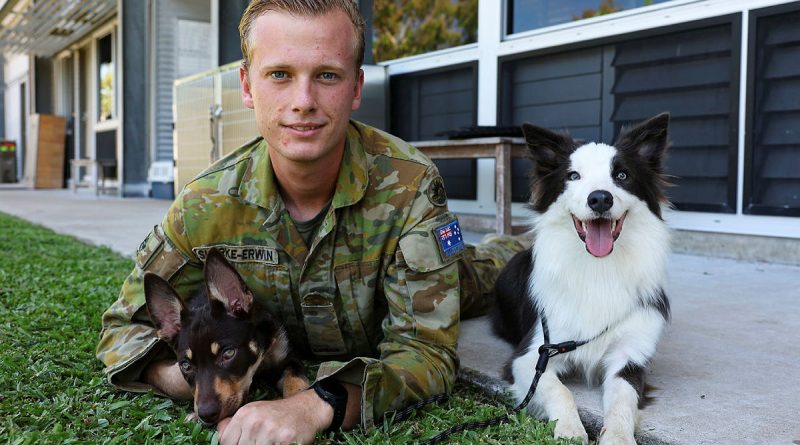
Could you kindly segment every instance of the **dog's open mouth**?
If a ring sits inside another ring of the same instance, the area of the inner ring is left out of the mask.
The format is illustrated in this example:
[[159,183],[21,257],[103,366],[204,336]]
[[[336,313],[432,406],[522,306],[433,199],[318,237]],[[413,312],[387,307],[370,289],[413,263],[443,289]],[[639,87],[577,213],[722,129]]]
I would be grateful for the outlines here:
[[573,220],[577,233],[586,246],[586,250],[592,255],[596,257],[605,257],[611,253],[615,242],[619,236],[622,230],[624,220],[627,214],[627,212],[616,220],[604,218],[599,218],[583,221],[572,215]]

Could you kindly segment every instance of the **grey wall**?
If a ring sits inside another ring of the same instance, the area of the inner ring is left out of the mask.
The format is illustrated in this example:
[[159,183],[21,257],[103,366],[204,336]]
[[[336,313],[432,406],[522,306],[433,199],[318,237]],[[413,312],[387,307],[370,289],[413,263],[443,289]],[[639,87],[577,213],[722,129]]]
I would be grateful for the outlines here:
[[147,171],[150,161],[147,139],[147,108],[146,104],[147,78],[147,1],[118,1],[118,7],[122,12],[122,24],[123,94],[123,143],[124,170],[123,196],[145,196],[147,188]]
[[219,53],[219,65],[224,65],[242,59],[238,27],[242,15],[249,1],[247,0],[221,0],[219,3],[219,27],[218,31]]

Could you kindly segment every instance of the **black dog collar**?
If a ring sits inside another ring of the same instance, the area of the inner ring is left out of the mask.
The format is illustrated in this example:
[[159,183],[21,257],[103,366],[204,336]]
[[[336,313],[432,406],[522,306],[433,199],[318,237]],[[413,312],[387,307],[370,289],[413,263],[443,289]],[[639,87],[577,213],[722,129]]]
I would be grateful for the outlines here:
[[344,420],[348,398],[348,393],[345,387],[340,383],[331,379],[324,380],[315,382],[312,386],[313,389],[319,397],[333,408],[333,418],[331,423],[326,432],[339,430]]

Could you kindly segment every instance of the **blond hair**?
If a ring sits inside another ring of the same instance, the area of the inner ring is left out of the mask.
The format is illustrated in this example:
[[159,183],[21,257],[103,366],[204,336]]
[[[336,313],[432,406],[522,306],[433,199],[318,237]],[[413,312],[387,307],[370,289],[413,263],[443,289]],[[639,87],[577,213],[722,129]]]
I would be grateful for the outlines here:
[[356,38],[355,44],[356,70],[360,68],[364,59],[365,37],[365,22],[359,11],[356,0],[251,0],[243,14],[239,25],[239,29],[243,59],[242,64],[245,70],[248,70],[252,51],[250,37],[253,25],[256,19],[268,11],[281,11],[301,17],[317,17],[336,10],[344,12],[350,18]]

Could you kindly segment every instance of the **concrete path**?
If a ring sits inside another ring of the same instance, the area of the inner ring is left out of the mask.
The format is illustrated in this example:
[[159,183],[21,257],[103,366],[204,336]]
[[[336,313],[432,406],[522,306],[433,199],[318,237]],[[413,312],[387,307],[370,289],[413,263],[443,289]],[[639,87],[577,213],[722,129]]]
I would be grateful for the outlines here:
[[78,189],[77,193],[67,190],[27,190],[7,187],[0,187],[0,212],[14,215],[64,234],[71,235],[80,240],[95,245],[108,247],[126,257],[133,258],[135,251],[154,225],[160,223],[172,201],[141,198],[130,198],[120,199],[115,196],[105,195],[96,196],[92,190]]
[[[638,440],[640,444],[757,444],[800,445],[800,267],[757,263],[675,254],[670,260],[668,290],[674,317],[661,344],[648,378],[650,384],[656,387],[655,402],[642,411]],[[34,191],[0,187],[0,212],[12,214],[96,245],[106,245],[129,258],[150,228],[161,220],[170,203],[159,200],[97,197],[90,191]],[[511,352],[511,347],[492,335],[484,318],[463,321],[459,352],[462,358],[462,378],[480,383],[489,390],[502,391],[505,387],[499,380],[499,371]],[[602,403],[599,391],[576,381],[570,384],[589,430],[596,433],[602,424]],[[476,233],[466,239],[480,239]]]

